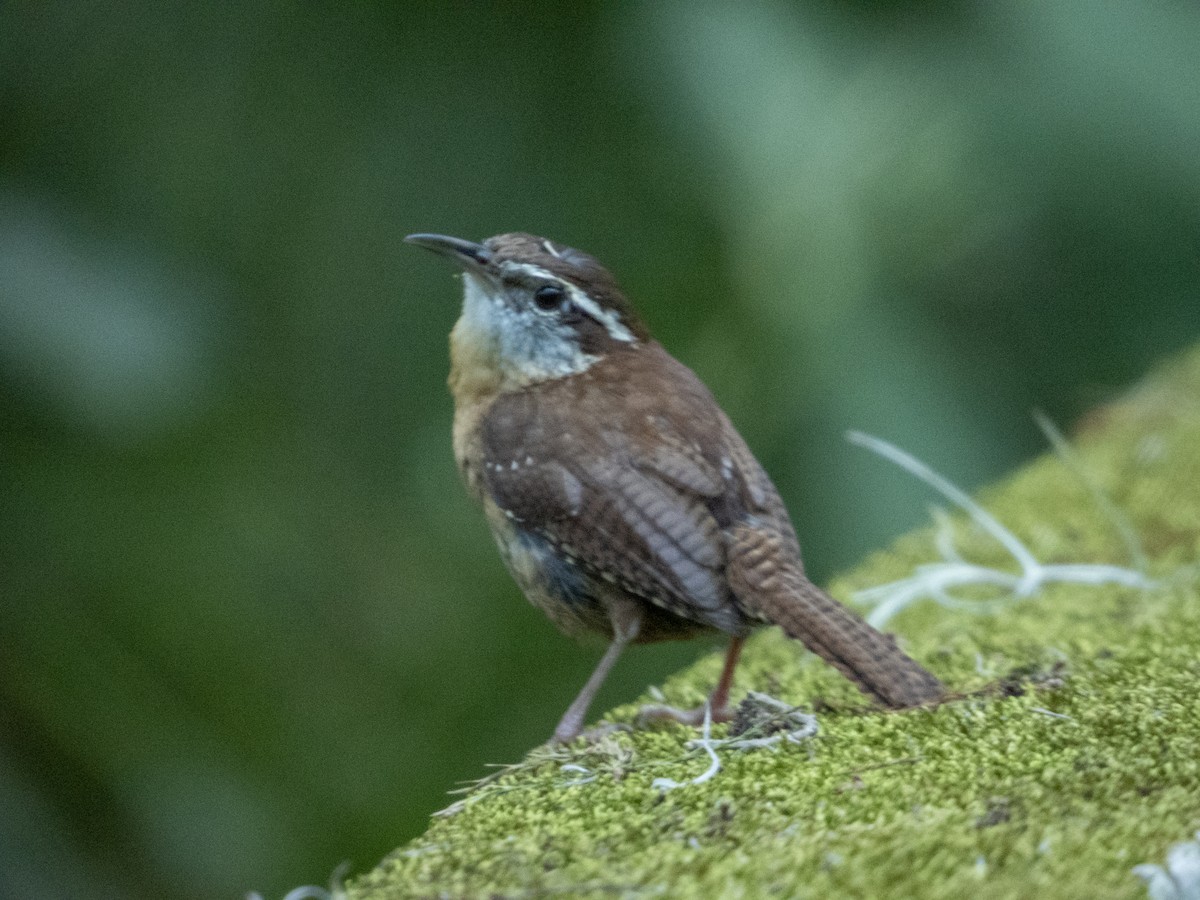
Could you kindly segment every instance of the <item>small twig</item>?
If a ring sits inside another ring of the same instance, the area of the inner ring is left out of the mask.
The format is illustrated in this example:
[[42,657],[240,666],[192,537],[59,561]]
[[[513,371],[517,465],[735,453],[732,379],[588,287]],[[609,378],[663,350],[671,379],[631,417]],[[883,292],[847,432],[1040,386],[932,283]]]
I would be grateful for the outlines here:
[[920,461],[886,441],[858,431],[852,431],[847,435],[850,441],[871,450],[882,457],[896,464],[928,484],[967,513],[978,524],[1008,550],[1026,572],[1039,566],[1037,561],[1025,545],[988,512],[962,490]]
[[1029,707],[1030,711],[1044,715],[1052,718],[1070,721],[1075,721],[1072,716],[1056,712],[1040,707]]
[[584,766],[576,764],[564,764],[560,766],[560,771],[568,772],[577,772],[584,776],[580,778],[569,781],[562,784],[563,787],[572,787],[587,784],[595,781],[597,776],[591,770]]
[[[799,744],[818,733],[818,725],[816,717],[768,695],[749,690],[747,697],[750,701],[773,710],[771,714],[738,736],[724,739],[714,739],[711,735],[711,709],[706,703],[705,718],[700,738],[687,742],[688,749],[701,749],[709,756],[710,766],[696,778],[681,782],[668,778],[657,778],[652,783],[652,787],[664,792],[683,786],[701,784],[715,777],[721,768],[721,762],[716,750],[725,748],[742,751],[769,747],[773,749],[782,741]],[[781,723],[790,721],[794,727],[766,735],[768,729]]]
[[[344,900],[347,896],[343,885],[343,881],[350,867],[349,862],[343,862],[337,866],[331,876],[328,889],[318,886],[308,885],[295,888],[291,890],[284,896],[283,900]],[[263,900],[262,894],[254,891],[246,893],[246,900]]]
[[711,735],[711,704],[706,701],[704,720],[702,730],[702,736],[698,741],[690,742],[693,746],[698,746],[705,750],[710,759],[710,765],[704,772],[694,778],[684,782],[679,782],[669,778],[658,778],[653,781],[651,787],[664,792],[687,785],[698,785],[712,779],[720,771],[721,765],[720,760],[713,746]]
[[1132,873],[1144,881],[1151,900],[1190,900],[1200,895],[1200,831],[1196,831],[1194,840],[1176,843],[1168,850],[1165,865],[1142,864],[1132,867]]
[[[747,697],[758,704],[776,710],[773,715],[755,727],[736,737],[723,741],[721,745],[736,749],[747,749],[776,746],[782,739],[795,744],[799,744],[818,733],[818,724],[816,716],[768,695],[757,691],[748,691]],[[782,730],[764,737],[750,737],[755,733],[765,731],[767,727],[790,720],[794,724],[794,728]]]
[[[1051,582],[1098,584],[1112,583],[1143,589],[1157,587],[1159,583],[1140,571],[1112,565],[1094,564],[1042,564],[1022,541],[963,491],[920,461],[886,441],[855,431],[847,435],[851,442],[869,449],[919,478],[961,509],[984,531],[1004,547],[1017,563],[1018,572],[1004,571],[966,561],[954,545],[953,526],[944,511],[936,510],[933,517],[938,526],[934,542],[943,560],[918,566],[913,576],[858,592],[854,599],[874,608],[866,619],[879,628],[916,600],[927,597],[947,608],[986,612],[1032,595]],[[983,599],[965,599],[950,594],[954,588],[987,585],[1002,589],[1000,593]]]
[[1094,502],[1106,515],[1117,531],[1126,547],[1133,567],[1141,572],[1147,571],[1148,561],[1136,532],[1128,518],[1103,489],[1083,464],[1074,449],[1049,417],[1039,409],[1033,412],[1034,420],[1064,464],[1069,467],[1091,495]]

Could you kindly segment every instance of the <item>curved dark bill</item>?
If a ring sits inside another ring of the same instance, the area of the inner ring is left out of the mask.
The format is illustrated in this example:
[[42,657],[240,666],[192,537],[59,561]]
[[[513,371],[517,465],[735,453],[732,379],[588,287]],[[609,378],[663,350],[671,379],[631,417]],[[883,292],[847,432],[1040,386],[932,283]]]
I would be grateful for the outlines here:
[[464,265],[486,266],[492,260],[492,252],[481,244],[454,237],[435,234],[417,233],[405,237],[403,241],[429,250]]

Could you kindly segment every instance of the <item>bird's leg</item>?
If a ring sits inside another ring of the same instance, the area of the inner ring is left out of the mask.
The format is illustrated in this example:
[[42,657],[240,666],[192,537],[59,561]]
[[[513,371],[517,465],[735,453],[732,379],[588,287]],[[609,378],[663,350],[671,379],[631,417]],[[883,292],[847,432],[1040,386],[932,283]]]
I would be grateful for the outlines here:
[[722,672],[719,680],[710,697],[709,706],[715,721],[727,721],[731,716],[728,700],[735,670],[739,661],[745,638],[738,636],[730,639]]
[[555,729],[553,740],[557,743],[569,742],[580,734],[589,708],[596,694],[623,651],[636,637],[640,629],[641,615],[633,604],[614,605],[610,612],[613,630],[613,639],[586,683],[564,714]]
[[641,708],[638,715],[639,722],[643,722],[667,719],[694,726],[702,725],[707,710],[711,710],[711,722],[729,722],[733,716],[733,711],[729,705],[729,695],[735,670],[740,657],[745,638],[738,636],[730,638],[722,673],[710,696],[706,705],[686,710],[664,705],[646,705]]

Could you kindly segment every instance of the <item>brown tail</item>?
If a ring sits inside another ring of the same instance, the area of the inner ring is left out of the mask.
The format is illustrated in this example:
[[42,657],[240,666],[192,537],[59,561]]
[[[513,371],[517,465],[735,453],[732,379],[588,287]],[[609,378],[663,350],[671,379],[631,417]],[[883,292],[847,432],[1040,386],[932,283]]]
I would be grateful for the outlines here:
[[939,680],[898,648],[893,637],[879,632],[807,579],[791,560],[778,535],[768,530],[743,525],[735,529],[730,545],[727,566],[728,580],[742,606],[750,613],[780,626],[788,636],[799,640],[873,698],[890,708],[903,708],[942,698],[944,690]]

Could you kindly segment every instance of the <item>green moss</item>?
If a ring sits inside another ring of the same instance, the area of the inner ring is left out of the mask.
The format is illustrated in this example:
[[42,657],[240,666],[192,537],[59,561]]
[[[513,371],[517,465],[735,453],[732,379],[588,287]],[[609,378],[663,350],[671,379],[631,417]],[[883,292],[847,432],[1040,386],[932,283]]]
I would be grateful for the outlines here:
[[[1121,402],[1090,416],[1078,447],[1085,469],[1129,516],[1162,587],[1151,591],[1059,583],[992,616],[950,611],[925,601],[890,623],[915,655],[966,696],[931,710],[886,713],[869,709],[856,691],[825,667],[805,663],[796,645],[772,630],[751,640],[737,683],[819,711],[820,734],[802,744],[746,751],[722,750],[722,771],[712,780],[663,793],[650,785],[656,777],[690,779],[705,769],[707,757],[684,746],[696,732],[677,726],[618,734],[593,744],[534,751],[525,763],[468,796],[456,813],[436,819],[422,836],[349,885],[349,896],[363,900],[427,896],[900,897],[1140,897],[1146,891],[1129,870],[1139,862],[1160,862],[1169,846],[1200,827],[1200,580],[1194,567],[1200,558],[1200,351],[1166,367]],[[1028,544],[1042,562],[1128,562],[1128,547],[1075,474],[1055,457],[1040,459],[982,497],[990,510]],[[832,585],[837,596],[909,575],[915,565],[935,559],[930,529],[907,536]],[[720,666],[715,655],[670,680],[663,689],[671,703],[701,703]],[[961,545],[971,560],[1013,568],[994,542],[960,522]],[[1016,670],[1026,675],[1022,693],[983,690]],[[613,710],[610,720],[630,721],[637,704]]]

